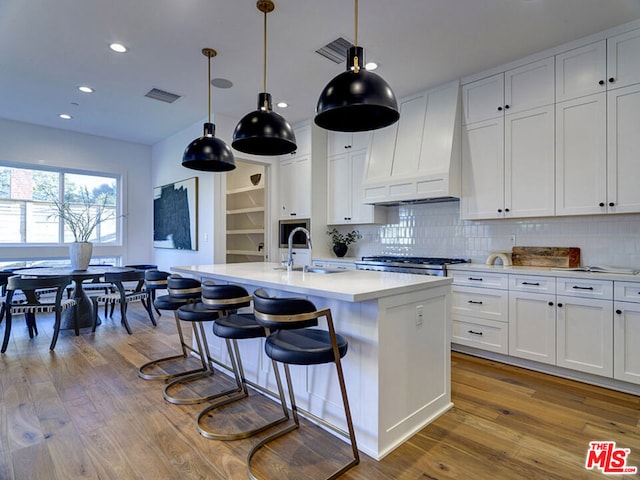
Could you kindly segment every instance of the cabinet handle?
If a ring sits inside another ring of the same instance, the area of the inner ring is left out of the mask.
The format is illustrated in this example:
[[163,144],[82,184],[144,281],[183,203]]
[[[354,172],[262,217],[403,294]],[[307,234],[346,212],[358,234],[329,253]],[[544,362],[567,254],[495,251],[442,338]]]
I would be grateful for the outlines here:
[[615,82],[615,78],[613,77],[611,77],[607,80],[609,80],[609,83],[613,83]]
[[574,285],[572,288],[574,289],[585,290],[590,290],[590,291],[594,290],[593,287],[583,287]]
[[509,103],[508,105],[507,103],[505,106],[505,109],[509,109],[510,107]]
[[605,203],[604,202],[600,202],[599,205],[600,207],[604,207],[605,205]]
[[509,212],[511,210],[509,208],[505,208],[505,212]]
[[468,276],[468,280],[473,281],[483,281],[483,278],[469,277]]
[[563,307],[563,304],[562,303],[558,303],[557,306],[559,307]]
[[498,214],[499,213],[502,213],[502,209],[498,208],[500,209],[497,209]]
[[605,81],[604,80],[600,80],[598,83],[600,84],[598,85],[604,85],[605,83]]
[[471,304],[476,304],[481,305],[484,303],[481,301],[477,301],[469,300],[468,303]]
[[553,306],[555,304],[551,301],[549,301],[548,304],[549,306]]
[[523,285],[540,286],[540,283],[538,282],[523,282]]
[[502,111],[503,110],[502,106],[501,106],[497,107],[498,112],[499,111]]
[[610,207],[614,207],[615,205],[615,203],[613,202],[609,202],[608,206]]
[[483,336],[483,332],[477,332],[472,330],[468,330],[468,333],[475,335]]
[[617,309],[616,312],[616,314],[620,315],[621,313],[622,315],[622,311],[619,309]]

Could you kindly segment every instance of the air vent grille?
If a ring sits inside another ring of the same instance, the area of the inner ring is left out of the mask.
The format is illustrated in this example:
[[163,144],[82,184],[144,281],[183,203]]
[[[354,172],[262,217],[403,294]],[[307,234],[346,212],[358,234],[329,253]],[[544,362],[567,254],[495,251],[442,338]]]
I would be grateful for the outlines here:
[[146,97],[168,103],[173,103],[178,99],[182,96],[167,92],[157,88],[153,88],[145,94],[145,98]]
[[340,37],[335,40],[324,46],[315,52],[336,63],[342,63],[346,61],[348,49],[353,45],[352,43],[342,37]]

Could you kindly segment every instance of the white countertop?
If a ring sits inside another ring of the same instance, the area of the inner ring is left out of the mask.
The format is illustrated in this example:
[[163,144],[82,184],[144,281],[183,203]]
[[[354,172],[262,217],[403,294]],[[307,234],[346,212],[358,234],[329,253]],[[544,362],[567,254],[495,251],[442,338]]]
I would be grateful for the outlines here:
[[521,274],[540,275],[569,278],[587,278],[597,280],[629,281],[634,282],[640,282],[640,275],[636,274],[625,274],[594,272],[585,272],[558,268],[546,267],[517,266],[490,265],[479,263],[466,263],[464,264],[447,265],[447,270],[451,272],[456,271],[471,271],[493,273]]
[[210,277],[226,281],[278,289],[303,295],[311,295],[351,302],[356,302],[405,293],[450,284],[452,278],[400,273],[348,270],[330,274],[304,273],[300,271],[286,272],[279,263],[251,262],[242,263],[178,266],[170,268],[175,272],[187,274],[197,277]]

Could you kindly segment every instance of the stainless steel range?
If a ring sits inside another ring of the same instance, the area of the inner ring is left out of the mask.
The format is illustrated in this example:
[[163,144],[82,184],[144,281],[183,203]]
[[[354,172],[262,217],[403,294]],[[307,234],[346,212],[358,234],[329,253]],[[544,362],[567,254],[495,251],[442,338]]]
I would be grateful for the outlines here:
[[443,276],[447,275],[446,266],[452,264],[465,263],[469,263],[470,259],[442,258],[420,257],[390,256],[363,256],[361,261],[356,262],[356,268],[359,270],[372,270],[379,271],[409,273],[426,275]]

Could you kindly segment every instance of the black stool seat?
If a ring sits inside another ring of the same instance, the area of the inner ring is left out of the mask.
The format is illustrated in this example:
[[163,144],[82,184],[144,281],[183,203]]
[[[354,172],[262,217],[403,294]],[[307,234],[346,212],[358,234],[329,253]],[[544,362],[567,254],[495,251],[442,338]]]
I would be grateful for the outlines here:
[[[276,331],[267,338],[265,345],[265,351],[268,356],[277,362],[300,365],[314,365],[334,362],[334,354],[330,336],[328,331],[313,329],[304,329],[302,330],[286,330]],[[336,333],[336,339],[341,359],[346,355],[348,347],[348,341],[342,336]]]
[[213,326],[213,333],[219,337],[229,339],[240,339],[259,338],[265,336],[265,329],[255,321],[255,317],[251,314],[231,314],[217,319]]
[[181,321],[198,322],[214,321],[220,316],[220,312],[209,307],[201,302],[181,306],[178,310],[178,316]]
[[170,295],[164,295],[157,297],[154,301],[154,305],[157,309],[168,310],[178,310],[182,306],[187,305],[189,299],[183,298],[177,298]]

